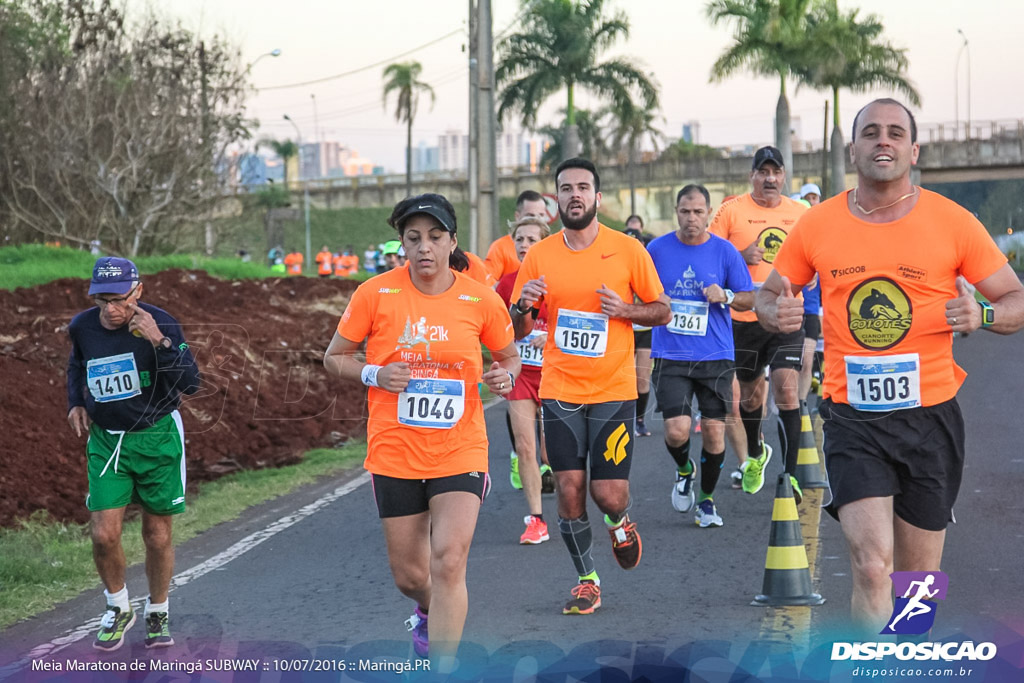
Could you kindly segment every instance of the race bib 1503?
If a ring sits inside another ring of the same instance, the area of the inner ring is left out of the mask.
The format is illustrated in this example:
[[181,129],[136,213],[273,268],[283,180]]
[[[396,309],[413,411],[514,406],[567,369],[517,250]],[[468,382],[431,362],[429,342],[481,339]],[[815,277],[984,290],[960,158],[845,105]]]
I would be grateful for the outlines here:
[[847,402],[854,408],[865,411],[891,411],[921,406],[920,380],[920,361],[918,353],[881,356],[846,356]]

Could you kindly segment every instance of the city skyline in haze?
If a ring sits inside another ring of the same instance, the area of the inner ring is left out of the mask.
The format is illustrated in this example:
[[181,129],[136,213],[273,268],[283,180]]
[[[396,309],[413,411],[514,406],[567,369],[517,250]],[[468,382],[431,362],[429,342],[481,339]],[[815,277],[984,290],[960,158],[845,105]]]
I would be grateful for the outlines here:
[[[390,0],[367,3],[297,0],[291,4],[261,0],[176,0],[156,11],[204,37],[223,34],[241,50],[243,64],[251,64],[251,81],[258,89],[248,100],[248,114],[260,121],[255,137],[296,138],[295,129],[282,115],[289,114],[305,140],[335,140],[394,173],[404,172],[405,125],[394,119],[394,99],[382,104],[382,71],[391,62],[415,60],[423,64],[422,80],[434,87],[437,99],[431,109],[429,97],[422,98],[413,127],[413,145],[436,145],[438,136],[449,130],[468,130],[467,0],[437,0],[432,3]],[[1024,5],[1013,0],[991,0],[984,3],[864,0],[839,2],[841,11],[859,7],[861,17],[877,13],[885,27],[884,37],[897,48],[906,48],[910,64],[908,75],[921,94],[923,105],[913,110],[921,124],[964,122],[968,115],[968,62],[970,70],[970,118],[974,121],[1024,119],[1024,89],[1017,88],[1016,64],[1024,62],[1024,44],[1015,33],[1024,19]],[[604,55],[633,57],[656,80],[662,97],[657,125],[670,141],[680,137],[685,122],[699,122],[699,142],[715,146],[771,144],[779,80],[741,72],[719,83],[709,83],[710,66],[731,42],[732,26],[712,26],[705,14],[705,2],[645,0],[607,2],[608,9],[625,11],[630,21],[630,36]],[[786,87],[797,136],[821,146],[825,102],[831,94],[799,87],[792,80]],[[893,94],[883,91],[860,93],[840,92],[840,118],[847,143],[854,113],[873,97]],[[522,5],[512,0],[492,0],[495,43],[500,35],[519,28],[513,22]],[[558,123],[566,100],[564,92],[550,98],[540,110],[538,125]],[[577,94],[576,107],[595,108],[602,104],[585,92]],[[130,14],[148,6],[145,1],[128,0]],[[325,79],[342,73],[348,75],[292,88],[283,86]],[[519,131],[519,121],[509,120],[505,127]],[[276,48],[282,50],[279,57],[262,56]],[[970,42],[961,55],[965,35]]]

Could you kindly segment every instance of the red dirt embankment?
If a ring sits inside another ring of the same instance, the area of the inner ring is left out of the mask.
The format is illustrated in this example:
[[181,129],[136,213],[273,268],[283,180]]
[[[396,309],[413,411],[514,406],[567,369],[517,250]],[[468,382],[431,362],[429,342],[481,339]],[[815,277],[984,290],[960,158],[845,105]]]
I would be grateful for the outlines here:
[[[166,310],[181,323],[204,378],[199,393],[184,397],[181,408],[186,431],[187,472],[191,484],[235,471],[292,464],[310,448],[331,446],[365,434],[364,390],[361,384],[331,381],[322,367],[322,357],[356,282],[307,278],[236,281],[217,280],[202,272],[172,270],[145,277],[144,300]],[[43,508],[59,520],[86,521],[85,437],[76,437],[67,422],[66,367],[70,346],[66,328],[74,315],[91,306],[87,279],[67,278],[38,287],[0,293],[0,527]]]

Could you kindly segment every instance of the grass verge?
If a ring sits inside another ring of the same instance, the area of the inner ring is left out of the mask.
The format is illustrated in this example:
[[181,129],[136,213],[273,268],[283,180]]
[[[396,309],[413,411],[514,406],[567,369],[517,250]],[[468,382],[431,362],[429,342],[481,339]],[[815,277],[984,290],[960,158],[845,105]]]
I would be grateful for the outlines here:
[[[22,619],[45,611],[87,589],[99,589],[99,582],[93,562],[88,525],[57,523],[44,512],[22,522],[18,527],[0,530],[0,630]],[[201,484],[197,495],[190,498],[186,512],[176,517],[174,525],[174,541],[177,546],[216,525],[236,518],[247,508],[288,493],[319,478],[357,466],[366,455],[366,442],[350,443],[340,449],[321,449],[308,452],[299,464],[280,468],[239,472],[214,481]],[[128,566],[144,560],[144,549],[141,539],[141,518],[125,522],[122,539]],[[144,587],[133,586],[133,599],[144,595]]]
[[[22,245],[0,248],[0,290],[10,290],[20,287],[32,287],[67,277],[81,277],[85,283],[90,277],[96,258],[87,252],[64,247],[52,247],[36,244]],[[144,256],[133,259],[143,276],[170,269],[202,270],[217,278],[233,280],[281,277],[281,273],[274,273],[261,259],[246,263],[235,257],[212,258],[193,254],[173,254],[169,255]],[[362,280],[369,276],[361,270],[355,279]],[[316,276],[314,269],[306,275]]]

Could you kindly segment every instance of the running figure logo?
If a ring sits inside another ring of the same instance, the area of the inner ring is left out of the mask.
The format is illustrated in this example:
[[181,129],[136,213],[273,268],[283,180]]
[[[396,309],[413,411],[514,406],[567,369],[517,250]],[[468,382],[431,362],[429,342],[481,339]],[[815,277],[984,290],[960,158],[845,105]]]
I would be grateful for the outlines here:
[[933,624],[937,607],[935,600],[944,600],[948,587],[948,576],[940,571],[927,572],[913,571],[891,573],[895,594],[900,597],[896,598],[893,612],[888,623],[879,634],[896,634],[917,635],[925,633],[930,630]]
[[398,340],[398,344],[395,350],[404,349],[409,349],[418,344],[422,343],[426,345],[426,358],[430,361],[430,342],[428,334],[428,328],[425,317],[420,317],[419,321],[415,323],[412,322],[411,317],[407,317],[407,321],[403,333]]

